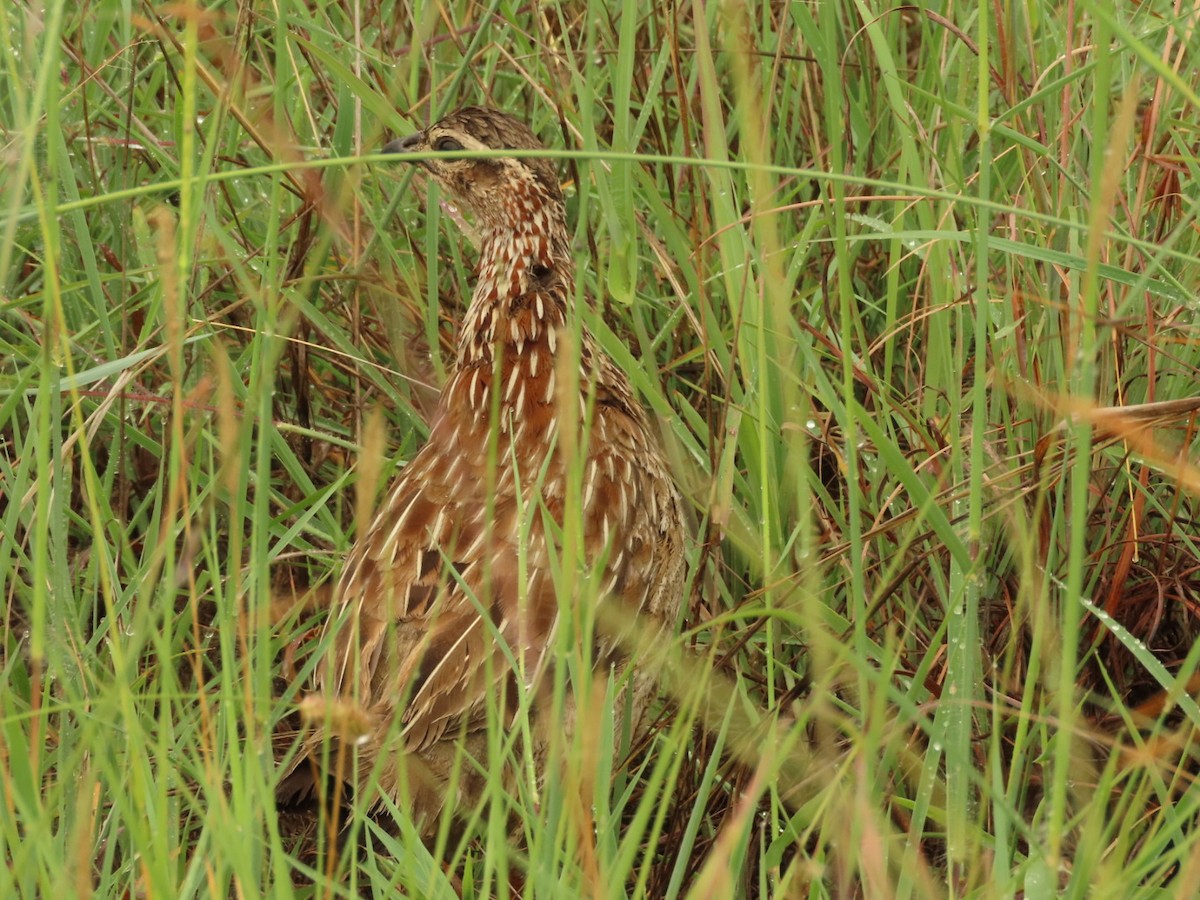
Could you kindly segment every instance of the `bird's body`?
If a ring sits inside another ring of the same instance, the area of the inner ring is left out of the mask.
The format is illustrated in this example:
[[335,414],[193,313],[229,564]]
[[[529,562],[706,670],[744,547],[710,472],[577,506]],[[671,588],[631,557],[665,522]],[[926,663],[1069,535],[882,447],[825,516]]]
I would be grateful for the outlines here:
[[[574,269],[559,184],[548,160],[506,158],[426,159],[424,167],[475,220],[481,239],[477,284],[459,336],[455,361],[432,419],[428,442],[405,467],[349,554],[335,592],[326,658],[318,673],[320,696],[363,710],[367,724],[354,741],[321,724],[313,740],[342,744],[358,761],[344,776],[361,792],[373,771],[379,791],[392,796],[429,828],[446,803],[445,785],[457,763],[460,789],[471,795],[472,772],[461,751],[485,760],[488,713],[511,720],[523,688],[538,719],[562,608],[575,602],[608,603],[620,614],[639,614],[659,629],[675,623],[683,588],[684,528],[681,502],[648,422],[624,373],[601,351],[586,327],[575,342],[568,313],[574,292]],[[391,147],[399,151],[536,149],[540,146],[525,126],[499,111],[467,107]],[[644,709],[652,682],[636,677],[628,714],[636,724]],[[621,669],[623,656],[602,639],[596,665]],[[542,723],[533,728],[533,759],[544,756]],[[570,732],[575,707],[569,706],[553,727]],[[574,572],[563,573],[563,562],[575,559]],[[559,596],[563,584],[573,585],[571,597]]]

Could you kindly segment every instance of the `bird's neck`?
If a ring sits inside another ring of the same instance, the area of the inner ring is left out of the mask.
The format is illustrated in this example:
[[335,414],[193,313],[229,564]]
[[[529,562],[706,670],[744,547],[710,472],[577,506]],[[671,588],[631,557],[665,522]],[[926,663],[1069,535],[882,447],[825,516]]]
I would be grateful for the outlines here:
[[471,304],[463,323],[458,348],[458,365],[480,366],[490,364],[498,353],[512,358],[521,356],[528,345],[544,345],[553,357],[555,348],[554,332],[566,324],[567,305],[574,290],[574,271],[565,224],[555,211],[544,209],[505,222],[486,223],[482,237],[478,279]]

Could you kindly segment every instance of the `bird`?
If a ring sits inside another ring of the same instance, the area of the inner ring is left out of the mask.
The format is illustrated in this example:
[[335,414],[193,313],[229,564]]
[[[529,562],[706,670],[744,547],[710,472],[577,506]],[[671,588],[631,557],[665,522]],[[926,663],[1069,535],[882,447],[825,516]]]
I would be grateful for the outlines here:
[[[683,502],[659,441],[626,373],[603,351],[590,330],[575,319],[575,265],[560,182],[550,159],[522,154],[544,148],[524,122],[492,107],[465,106],[383,149],[401,159],[410,156],[472,220],[480,243],[475,283],[456,341],[453,361],[430,421],[428,440],[399,473],[347,554],[331,599],[308,717],[314,728],[297,759],[344,787],[354,803],[378,810],[386,797],[403,809],[426,835],[446,812],[477,800],[484,786],[489,712],[508,728],[526,693],[532,722],[529,753],[539,780],[552,736],[570,736],[577,720],[571,696],[555,710],[548,688],[563,607],[585,601],[608,607],[647,634],[675,629],[684,592],[686,527]],[[618,712],[636,732],[656,689],[653,676],[634,667]],[[605,677],[625,675],[630,662],[621,640],[599,628],[594,639],[594,670]],[[574,558],[580,578],[562,577],[563,561]],[[523,766],[510,765],[505,780],[520,777]],[[559,596],[561,584],[571,585],[572,596]]]

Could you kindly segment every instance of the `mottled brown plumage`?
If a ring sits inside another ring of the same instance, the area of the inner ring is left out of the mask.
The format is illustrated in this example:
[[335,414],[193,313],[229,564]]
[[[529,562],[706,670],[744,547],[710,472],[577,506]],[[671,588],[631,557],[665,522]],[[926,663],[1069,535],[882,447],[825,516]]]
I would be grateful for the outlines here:
[[[326,721],[312,738],[311,757],[326,740],[358,763],[343,774],[360,793],[375,766],[379,789],[408,807],[427,829],[446,804],[445,784],[458,752],[486,761],[485,729],[489,694],[505,716],[516,711],[518,677],[534,699],[533,759],[543,761],[547,728],[570,731],[575,712],[569,700],[564,721],[538,721],[550,701],[545,689],[561,607],[580,599],[557,596],[554,573],[564,558],[561,526],[568,508],[581,515],[583,544],[578,570],[596,572],[600,602],[641,615],[653,628],[675,622],[683,586],[684,530],[681,501],[630,383],[584,327],[579,350],[570,349],[568,310],[574,294],[574,267],[560,188],[552,163],[544,159],[447,157],[421,160],[421,165],[475,221],[481,241],[478,281],[459,336],[455,362],[432,420],[429,440],[393,483],[369,528],[350,551],[334,596],[326,654],[318,679],[323,706],[358,710],[359,733]],[[395,152],[540,149],[540,145],[523,123],[495,110],[467,107],[388,147]],[[631,719],[640,720],[653,685],[648,676],[633,678]],[[598,665],[622,665],[612,637],[598,642]],[[474,780],[467,762],[454,804],[472,799]],[[580,429],[586,411],[591,430]]]

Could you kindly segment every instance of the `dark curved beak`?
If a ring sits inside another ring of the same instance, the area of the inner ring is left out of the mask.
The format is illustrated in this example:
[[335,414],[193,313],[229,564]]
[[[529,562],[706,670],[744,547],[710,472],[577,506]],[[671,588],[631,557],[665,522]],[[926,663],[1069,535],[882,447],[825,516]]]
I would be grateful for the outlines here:
[[382,152],[386,154],[397,154],[410,152],[418,146],[424,139],[424,135],[421,131],[414,134],[403,137],[388,143],[382,148]]

